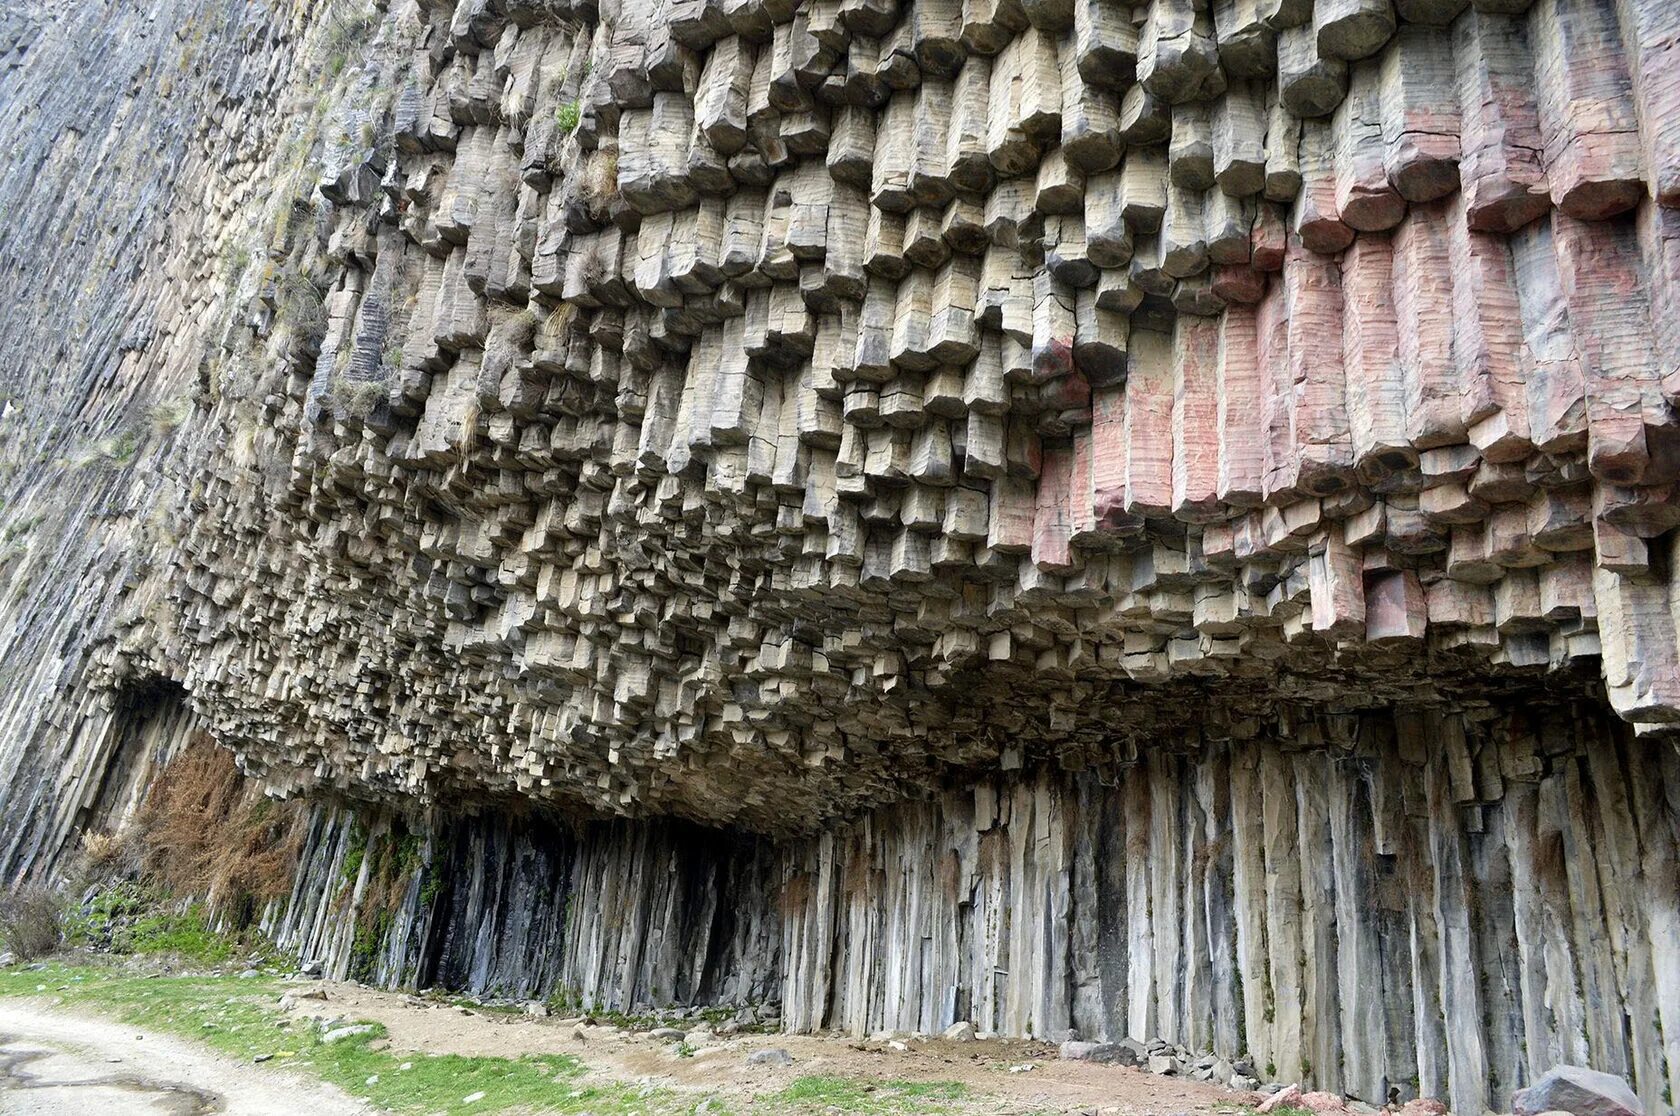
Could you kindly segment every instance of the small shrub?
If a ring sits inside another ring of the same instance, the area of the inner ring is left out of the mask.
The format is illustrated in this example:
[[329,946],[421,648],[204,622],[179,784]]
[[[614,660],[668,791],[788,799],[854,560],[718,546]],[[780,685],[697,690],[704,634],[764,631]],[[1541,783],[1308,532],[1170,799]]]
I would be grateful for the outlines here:
[[556,125],[562,133],[568,134],[574,131],[579,123],[581,115],[580,101],[575,100],[559,106],[556,110],[555,119]]
[[61,939],[65,901],[58,893],[40,885],[27,885],[0,898],[0,946],[24,960],[37,958],[53,951]]
[[94,881],[133,875],[140,866],[141,853],[132,841],[115,834],[89,831],[82,836],[81,874],[85,881]]
[[318,342],[328,323],[324,298],[314,283],[297,271],[283,270],[275,278],[275,311],[279,320]]

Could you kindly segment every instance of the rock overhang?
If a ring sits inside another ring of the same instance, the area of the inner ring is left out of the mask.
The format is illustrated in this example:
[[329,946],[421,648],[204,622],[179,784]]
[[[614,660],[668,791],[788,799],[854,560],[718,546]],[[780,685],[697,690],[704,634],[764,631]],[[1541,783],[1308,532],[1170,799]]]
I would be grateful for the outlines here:
[[1645,731],[1666,731],[1680,705],[1672,583],[1674,384],[1660,353],[1673,322],[1671,143],[1652,122],[1673,93],[1655,9],[1549,1],[1512,13],[1351,3],[1272,13],[1078,2],[976,11],[925,1],[890,10],[861,5],[398,6],[376,19],[376,49],[350,55],[302,219],[276,222],[243,317],[212,356],[252,381],[219,421],[248,451],[206,461],[189,540],[170,556],[169,610],[113,658],[113,674],[157,669],[184,682],[219,732],[278,787],[324,783],[386,797],[526,796],[588,811],[674,814],[770,829],[834,817],[993,764],[1124,756],[1143,739],[1308,706],[1325,713],[1377,704],[1479,708],[1486,689],[1543,691],[1597,670],[1611,706]]

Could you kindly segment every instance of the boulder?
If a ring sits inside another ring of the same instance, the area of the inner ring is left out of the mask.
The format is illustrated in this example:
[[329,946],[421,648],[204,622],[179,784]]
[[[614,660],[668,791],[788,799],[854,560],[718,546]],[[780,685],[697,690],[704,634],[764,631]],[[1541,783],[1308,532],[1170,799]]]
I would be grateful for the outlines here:
[[1176,1058],[1167,1054],[1153,1054],[1148,1057],[1147,1068],[1148,1072],[1159,1075],[1177,1075],[1180,1071],[1180,1065]]
[[1136,1067],[1142,1063],[1140,1052],[1131,1045],[1120,1042],[1069,1041],[1061,1044],[1060,1057],[1064,1060],[1089,1061],[1104,1064],[1114,1064]]
[[1445,1104],[1432,1098],[1419,1098],[1407,1102],[1399,1109],[1398,1116],[1446,1116],[1447,1108]]
[[670,1027],[657,1027],[648,1032],[648,1036],[656,1041],[669,1042],[681,1042],[686,1040],[687,1036],[685,1031]]
[[374,1028],[370,1025],[364,1024],[355,1024],[333,1028],[325,1032],[320,1039],[323,1044],[332,1044],[349,1038],[372,1033]]
[[1322,1091],[1311,1091],[1303,1094],[1300,1101],[1300,1106],[1325,1116],[1344,1113],[1348,1110],[1344,1098],[1339,1095]]
[[960,1042],[970,1042],[975,1040],[976,1035],[974,1025],[968,1021],[960,1021],[953,1024],[942,1032],[942,1036],[945,1040]]
[[1516,1091],[1512,1099],[1515,1116],[1537,1116],[1545,1112],[1566,1112],[1578,1116],[1644,1116],[1644,1106],[1624,1079],[1616,1075],[1583,1067],[1565,1065],[1554,1068],[1530,1087]]
[[1302,1093],[1299,1085],[1290,1085],[1275,1092],[1258,1106],[1258,1111],[1262,1113],[1269,1113],[1283,1107],[1301,1107]]
[[791,1065],[795,1059],[784,1049],[778,1048],[767,1048],[752,1052],[746,1058],[746,1064],[753,1066],[782,1066]]

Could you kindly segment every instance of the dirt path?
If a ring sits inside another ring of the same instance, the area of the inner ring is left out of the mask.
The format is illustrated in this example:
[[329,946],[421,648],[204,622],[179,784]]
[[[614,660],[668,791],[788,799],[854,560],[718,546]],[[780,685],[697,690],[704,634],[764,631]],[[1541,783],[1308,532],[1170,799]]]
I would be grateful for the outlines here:
[[[591,1068],[585,1080],[648,1083],[692,1097],[697,1104],[707,1098],[723,1099],[730,1108],[782,1091],[800,1079],[818,1075],[864,1082],[958,1082],[967,1100],[942,1105],[971,1114],[1113,1113],[1141,1116],[1192,1116],[1260,1098],[1183,1078],[1155,1076],[1135,1069],[1059,1060],[1056,1046],[1043,1042],[910,1040],[900,1050],[881,1042],[857,1042],[838,1037],[773,1034],[698,1037],[689,1050],[610,1026],[581,1026],[574,1021],[462,1009],[447,1003],[342,984],[327,984],[327,1002],[303,1001],[298,1010],[374,1020],[386,1026],[392,1049],[483,1057],[566,1052]],[[787,1065],[749,1065],[748,1055],[764,1049],[783,1049],[794,1059]]]
[[89,1013],[74,1013],[30,1003],[0,1001],[0,1110],[11,1116],[86,1116],[91,1113],[131,1116],[294,1116],[302,1111],[314,1116],[361,1116],[370,1110],[337,1089],[291,1073],[240,1064],[202,1046],[150,1030],[119,1024]]
[[[709,1111],[721,1101],[727,1111],[916,1112],[916,1105],[874,1106],[875,1085],[957,1083],[960,1092],[937,1092],[939,1111],[974,1116],[1011,1116],[1101,1113],[1105,1116],[1205,1116],[1259,1098],[1220,1087],[1121,1067],[1061,1061],[1053,1044],[1002,1040],[863,1042],[838,1037],[770,1034],[715,1036],[696,1034],[683,1046],[619,1027],[458,1007],[441,1001],[339,984],[305,984],[296,990],[327,998],[288,997],[296,1014],[375,1021],[386,1026],[390,1051],[512,1058],[527,1054],[570,1054],[589,1067],[581,1084],[646,1086],[658,1090],[681,1111]],[[119,1023],[85,1010],[31,1001],[0,1001],[0,1111],[10,1116],[82,1116],[99,1113],[145,1116],[296,1116],[363,1116],[372,1110],[350,1097],[301,1073],[240,1063],[193,1041]],[[843,1085],[838,1105],[810,1092],[813,1079]],[[792,1059],[784,1064],[754,1064],[748,1056],[766,1050],[783,1050]]]

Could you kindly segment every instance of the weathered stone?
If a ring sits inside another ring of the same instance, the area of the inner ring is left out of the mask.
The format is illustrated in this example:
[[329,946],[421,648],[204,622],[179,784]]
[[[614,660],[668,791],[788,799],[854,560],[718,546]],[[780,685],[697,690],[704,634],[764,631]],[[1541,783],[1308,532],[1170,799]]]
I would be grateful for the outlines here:
[[332,1044],[351,1038],[372,1033],[374,1029],[371,1025],[363,1024],[353,1024],[335,1027],[323,1031],[320,1041],[324,1044]]
[[1512,1099],[1513,1112],[1520,1116],[1537,1116],[1544,1112],[1567,1112],[1579,1116],[1643,1116],[1645,1108],[1624,1079],[1612,1074],[1577,1066],[1558,1066],[1550,1070],[1532,1085],[1514,1092]]
[[1178,1075],[1182,1069],[1179,1059],[1171,1055],[1163,1054],[1155,1054],[1148,1057],[1145,1066],[1148,1072],[1159,1075]]
[[1143,1058],[1135,1045],[1127,1042],[1099,1042],[1070,1040],[1060,1045],[1060,1056],[1063,1060],[1090,1061],[1105,1064],[1117,1064],[1137,1067],[1143,1064]]

